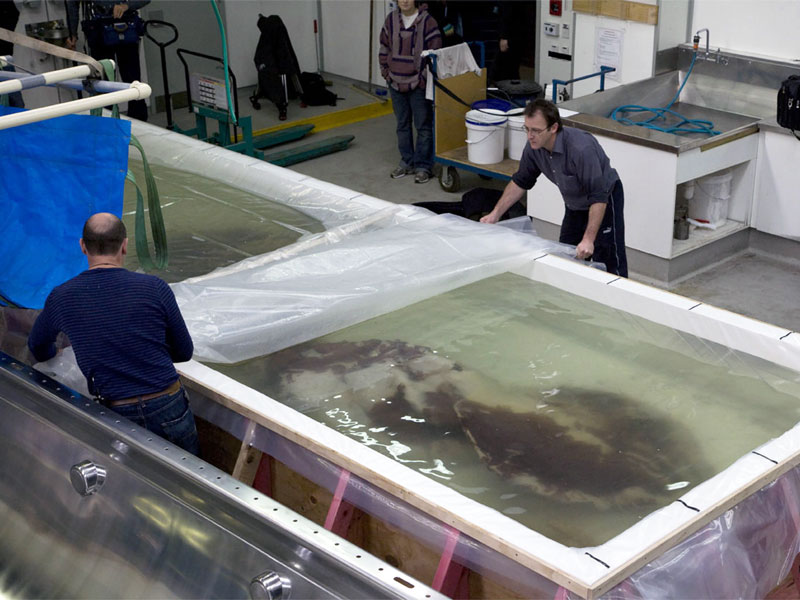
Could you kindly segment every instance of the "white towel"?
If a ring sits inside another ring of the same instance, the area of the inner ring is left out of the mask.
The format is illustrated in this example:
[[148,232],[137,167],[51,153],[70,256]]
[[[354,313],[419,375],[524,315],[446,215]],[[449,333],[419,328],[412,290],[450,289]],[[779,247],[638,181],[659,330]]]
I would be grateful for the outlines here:
[[[469,72],[473,72],[478,76],[482,70],[477,64],[467,43],[462,43],[451,47],[432,50],[427,50],[423,51],[422,56],[430,54],[436,55],[436,77],[443,79]],[[429,71],[427,79],[426,92],[426,99],[433,100],[433,91],[434,83]]]

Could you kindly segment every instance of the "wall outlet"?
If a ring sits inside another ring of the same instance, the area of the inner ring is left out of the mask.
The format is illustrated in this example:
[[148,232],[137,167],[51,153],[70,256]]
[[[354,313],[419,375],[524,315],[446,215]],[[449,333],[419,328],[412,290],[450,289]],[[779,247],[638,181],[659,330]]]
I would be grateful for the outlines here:
[[545,35],[551,36],[558,37],[559,35],[560,24],[556,23],[544,23],[544,31]]

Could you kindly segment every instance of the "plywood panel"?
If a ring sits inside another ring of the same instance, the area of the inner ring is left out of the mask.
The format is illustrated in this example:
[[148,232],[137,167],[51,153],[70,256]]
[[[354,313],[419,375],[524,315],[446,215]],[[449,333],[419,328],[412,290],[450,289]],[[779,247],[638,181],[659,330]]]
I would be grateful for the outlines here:
[[652,25],[658,24],[658,6],[639,2],[635,2],[624,0],[573,0],[573,10],[594,15],[599,15],[622,20],[627,20]]

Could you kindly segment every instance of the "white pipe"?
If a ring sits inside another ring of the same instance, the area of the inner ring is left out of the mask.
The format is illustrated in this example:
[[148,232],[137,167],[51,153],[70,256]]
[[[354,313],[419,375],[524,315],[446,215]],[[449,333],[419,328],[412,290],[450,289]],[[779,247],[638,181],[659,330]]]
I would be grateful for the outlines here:
[[[53,84],[48,85],[68,88],[83,92],[90,90],[97,93],[105,93],[123,90],[130,88],[130,84],[122,82],[99,80],[90,80],[90,85],[86,85],[86,79],[69,79]],[[29,76],[23,73],[0,70],[0,80],[17,80]]]
[[48,85],[57,82],[75,78],[86,77],[92,72],[88,65],[82,65],[44,73],[23,77],[23,78],[0,82],[0,94],[6,94],[44,85]]
[[141,82],[132,82],[130,89],[99,95],[63,103],[26,111],[17,112],[0,117],[0,130],[71,114],[133,100],[145,99],[151,95],[151,89],[149,85]]

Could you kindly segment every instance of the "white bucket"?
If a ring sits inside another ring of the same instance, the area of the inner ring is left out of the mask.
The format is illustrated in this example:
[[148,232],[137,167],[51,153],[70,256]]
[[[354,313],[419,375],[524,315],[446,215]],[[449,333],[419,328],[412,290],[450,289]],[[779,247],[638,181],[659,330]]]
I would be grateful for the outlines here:
[[688,217],[701,223],[717,226],[724,223],[727,219],[731,189],[732,172],[728,170],[715,175],[704,176],[694,181],[694,192],[688,204]]
[[516,109],[506,113],[508,118],[507,123],[507,138],[508,158],[515,160],[520,160],[525,147],[528,143],[527,135],[524,129],[524,117],[522,113],[524,109]]
[[492,109],[483,109],[481,110],[471,110],[467,112],[465,118],[467,131],[468,161],[477,164],[492,164],[501,162],[504,157],[506,117],[503,111]]

